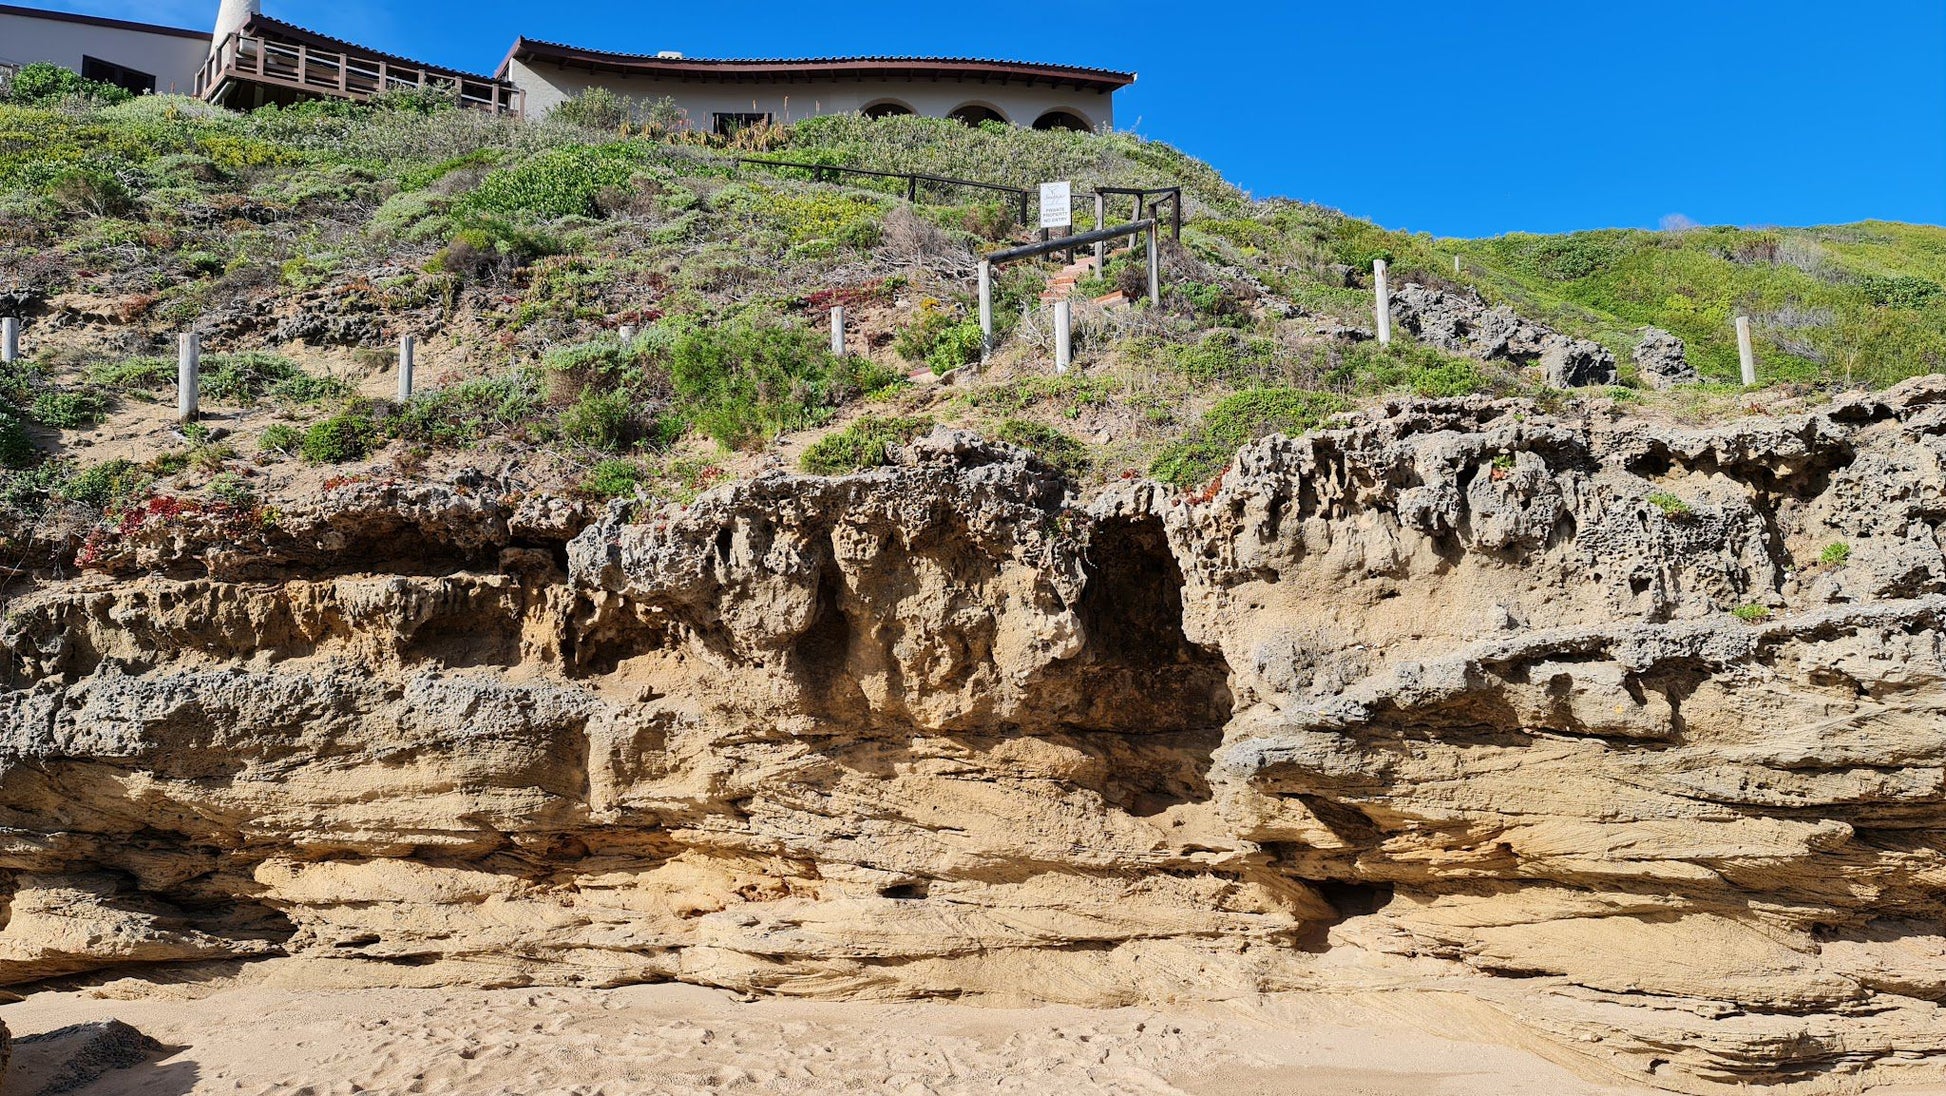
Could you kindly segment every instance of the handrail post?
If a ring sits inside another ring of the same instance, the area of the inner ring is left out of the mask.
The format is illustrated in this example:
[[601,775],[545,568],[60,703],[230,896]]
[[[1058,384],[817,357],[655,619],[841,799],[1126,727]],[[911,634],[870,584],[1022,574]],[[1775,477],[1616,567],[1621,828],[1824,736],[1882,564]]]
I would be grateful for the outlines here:
[[1174,198],[1172,212],[1172,237],[1176,242],[1180,243],[1183,218],[1183,201],[1182,188],[1179,186],[1174,189]]
[[410,334],[403,334],[400,339],[398,351],[397,392],[398,402],[403,403],[409,400],[413,393],[415,361],[415,337]]
[[983,363],[991,352],[993,341],[993,324],[991,290],[992,263],[982,258],[978,269],[979,317],[982,335],[981,359]]
[[184,424],[194,422],[198,416],[199,406],[199,382],[200,348],[199,336],[193,332],[184,332],[179,335],[178,374],[178,403],[179,421]]
[[1757,382],[1755,357],[1752,339],[1750,318],[1746,316],[1737,316],[1734,321],[1739,353],[1741,380],[1744,387],[1753,387]]
[[1072,333],[1071,302],[1064,298],[1055,301],[1053,307],[1055,351],[1055,369],[1058,374],[1068,372],[1072,359]]
[[[1095,196],[1095,230],[1106,228],[1106,196],[1098,191]],[[1106,249],[1106,240],[1098,240],[1094,246],[1095,273],[1097,277],[1101,277],[1105,269]]]
[[1389,298],[1388,265],[1385,259],[1376,259],[1374,263],[1375,303],[1375,315],[1378,341],[1381,346],[1389,345],[1392,338]]
[[907,200],[909,204],[916,204],[917,200],[917,191],[918,179],[916,175],[909,175],[907,178]]
[[1159,255],[1158,240],[1159,224],[1151,223],[1148,233],[1148,260],[1149,294],[1153,306],[1160,307],[1159,281]]

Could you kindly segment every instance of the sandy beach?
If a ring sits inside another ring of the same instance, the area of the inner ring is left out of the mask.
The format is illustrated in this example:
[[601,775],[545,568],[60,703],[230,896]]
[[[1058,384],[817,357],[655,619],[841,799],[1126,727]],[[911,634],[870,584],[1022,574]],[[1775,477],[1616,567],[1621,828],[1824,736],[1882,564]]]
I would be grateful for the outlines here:
[[[146,1065],[112,1072],[77,1092],[92,1096],[177,1096],[224,1093],[330,1096],[354,1093],[528,1094],[532,1096],[717,1093],[1126,1094],[1161,1096],[1613,1096],[1646,1090],[1604,1085],[1522,1048],[1432,1034],[1425,1025],[1486,1036],[1494,1021],[1480,1006],[1431,996],[1363,999],[1297,995],[1168,1009],[990,1008],[938,1003],[830,1003],[772,999],[745,1001],[723,992],[670,984],[598,991],[397,989],[317,991],[256,987],[203,990],[128,982],[91,990],[40,994],[0,1010],[17,1038],[88,1020],[118,1018],[165,1044],[165,1054]],[[5,1091],[35,1091],[37,1064],[31,1042],[19,1051]]]

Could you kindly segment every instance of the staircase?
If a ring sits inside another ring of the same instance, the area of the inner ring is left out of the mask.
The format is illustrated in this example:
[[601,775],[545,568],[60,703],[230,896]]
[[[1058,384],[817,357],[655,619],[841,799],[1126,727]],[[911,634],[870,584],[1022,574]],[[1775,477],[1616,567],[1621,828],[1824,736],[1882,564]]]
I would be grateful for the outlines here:
[[[1090,254],[1065,267],[1050,279],[1047,287],[1040,296],[1045,305],[1069,299],[1078,281],[1099,273],[1095,258]],[[1093,300],[1096,305],[1105,309],[1127,306],[1128,302],[1125,294],[1118,289]]]

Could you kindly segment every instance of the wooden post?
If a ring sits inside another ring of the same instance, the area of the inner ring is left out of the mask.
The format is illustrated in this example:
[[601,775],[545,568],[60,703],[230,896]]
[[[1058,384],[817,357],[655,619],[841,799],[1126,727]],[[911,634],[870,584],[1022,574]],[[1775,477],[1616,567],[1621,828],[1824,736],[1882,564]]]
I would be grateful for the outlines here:
[[[1095,229],[1099,230],[1106,227],[1106,196],[1098,191],[1095,197]],[[1107,242],[1101,239],[1094,244],[1095,273],[1097,277],[1102,276],[1105,266]]]
[[978,267],[979,318],[982,334],[982,362],[991,351],[993,343],[993,328],[991,286],[992,269],[990,261],[982,260]]
[[1746,387],[1755,386],[1757,382],[1755,357],[1752,341],[1750,318],[1746,316],[1737,316],[1735,321],[1741,369],[1742,384]]
[[1071,302],[1064,298],[1055,301],[1053,306],[1055,351],[1055,369],[1057,373],[1066,373],[1070,367],[1072,356],[1071,327]]
[[1456,276],[1462,273],[1462,260],[1460,256],[1455,255],[1453,260],[1454,264],[1454,272]]
[[0,363],[11,364],[19,360],[19,320],[15,317],[0,318]]
[[178,377],[178,403],[179,421],[185,425],[196,420],[199,409],[199,375],[200,345],[199,336],[192,331],[179,334]]
[[1159,280],[1159,268],[1158,225],[1151,223],[1148,233],[1148,247],[1147,251],[1149,286],[1149,294],[1152,305],[1160,307]]
[[397,401],[403,403],[411,398],[413,391],[415,356],[415,337],[409,333],[400,337],[398,353]]
[[831,352],[834,356],[843,357],[845,353],[845,310],[842,305],[832,306],[830,313],[830,342]]
[[618,336],[620,341],[626,346],[634,341],[636,334],[636,328],[632,325],[623,324],[618,327]]
[[1388,346],[1392,340],[1391,321],[1389,303],[1388,268],[1385,260],[1379,259],[1374,261],[1375,297],[1375,310],[1378,343],[1382,346]]

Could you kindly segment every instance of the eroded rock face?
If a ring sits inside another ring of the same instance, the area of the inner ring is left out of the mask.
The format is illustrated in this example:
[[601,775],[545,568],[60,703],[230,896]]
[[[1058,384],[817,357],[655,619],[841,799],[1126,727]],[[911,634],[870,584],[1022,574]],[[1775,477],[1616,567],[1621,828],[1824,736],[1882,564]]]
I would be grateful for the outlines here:
[[1409,282],[1394,295],[1392,305],[1394,315],[1402,327],[1420,340],[1449,351],[1537,367],[1545,384],[1558,388],[1612,385],[1619,379],[1614,356],[1606,347],[1590,340],[1574,338],[1534,321],[1524,319],[1507,306],[1490,307],[1480,300]]
[[1261,441],[1206,495],[1129,483],[1085,505],[1021,451],[942,431],[905,449],[895,466],[841,479],[769,475],[663,511],[504,497],[494,488],[346,484],[249,540],[211,513],[143,525],[99,554],[98,570],[16,596],[0,629],[9,675],[0,740],[0,982],[206,958],[279,958],[286,979],[419,984],[619,983],[672,979],[758,992],[1124,1003],[1334,986],[1417,986],[1470,994],[1616,1069],[1671,1088],[1788,1081],[1877,1066],[1930,1080],[1946,1060],[1946,856],[1941,850],[1946,691],[1946,379],[1932,379],[1811,414],[1702,429],[1653,428],[1599,410],[1555,419],[1518,400],[1404,402],[1304,438]]

